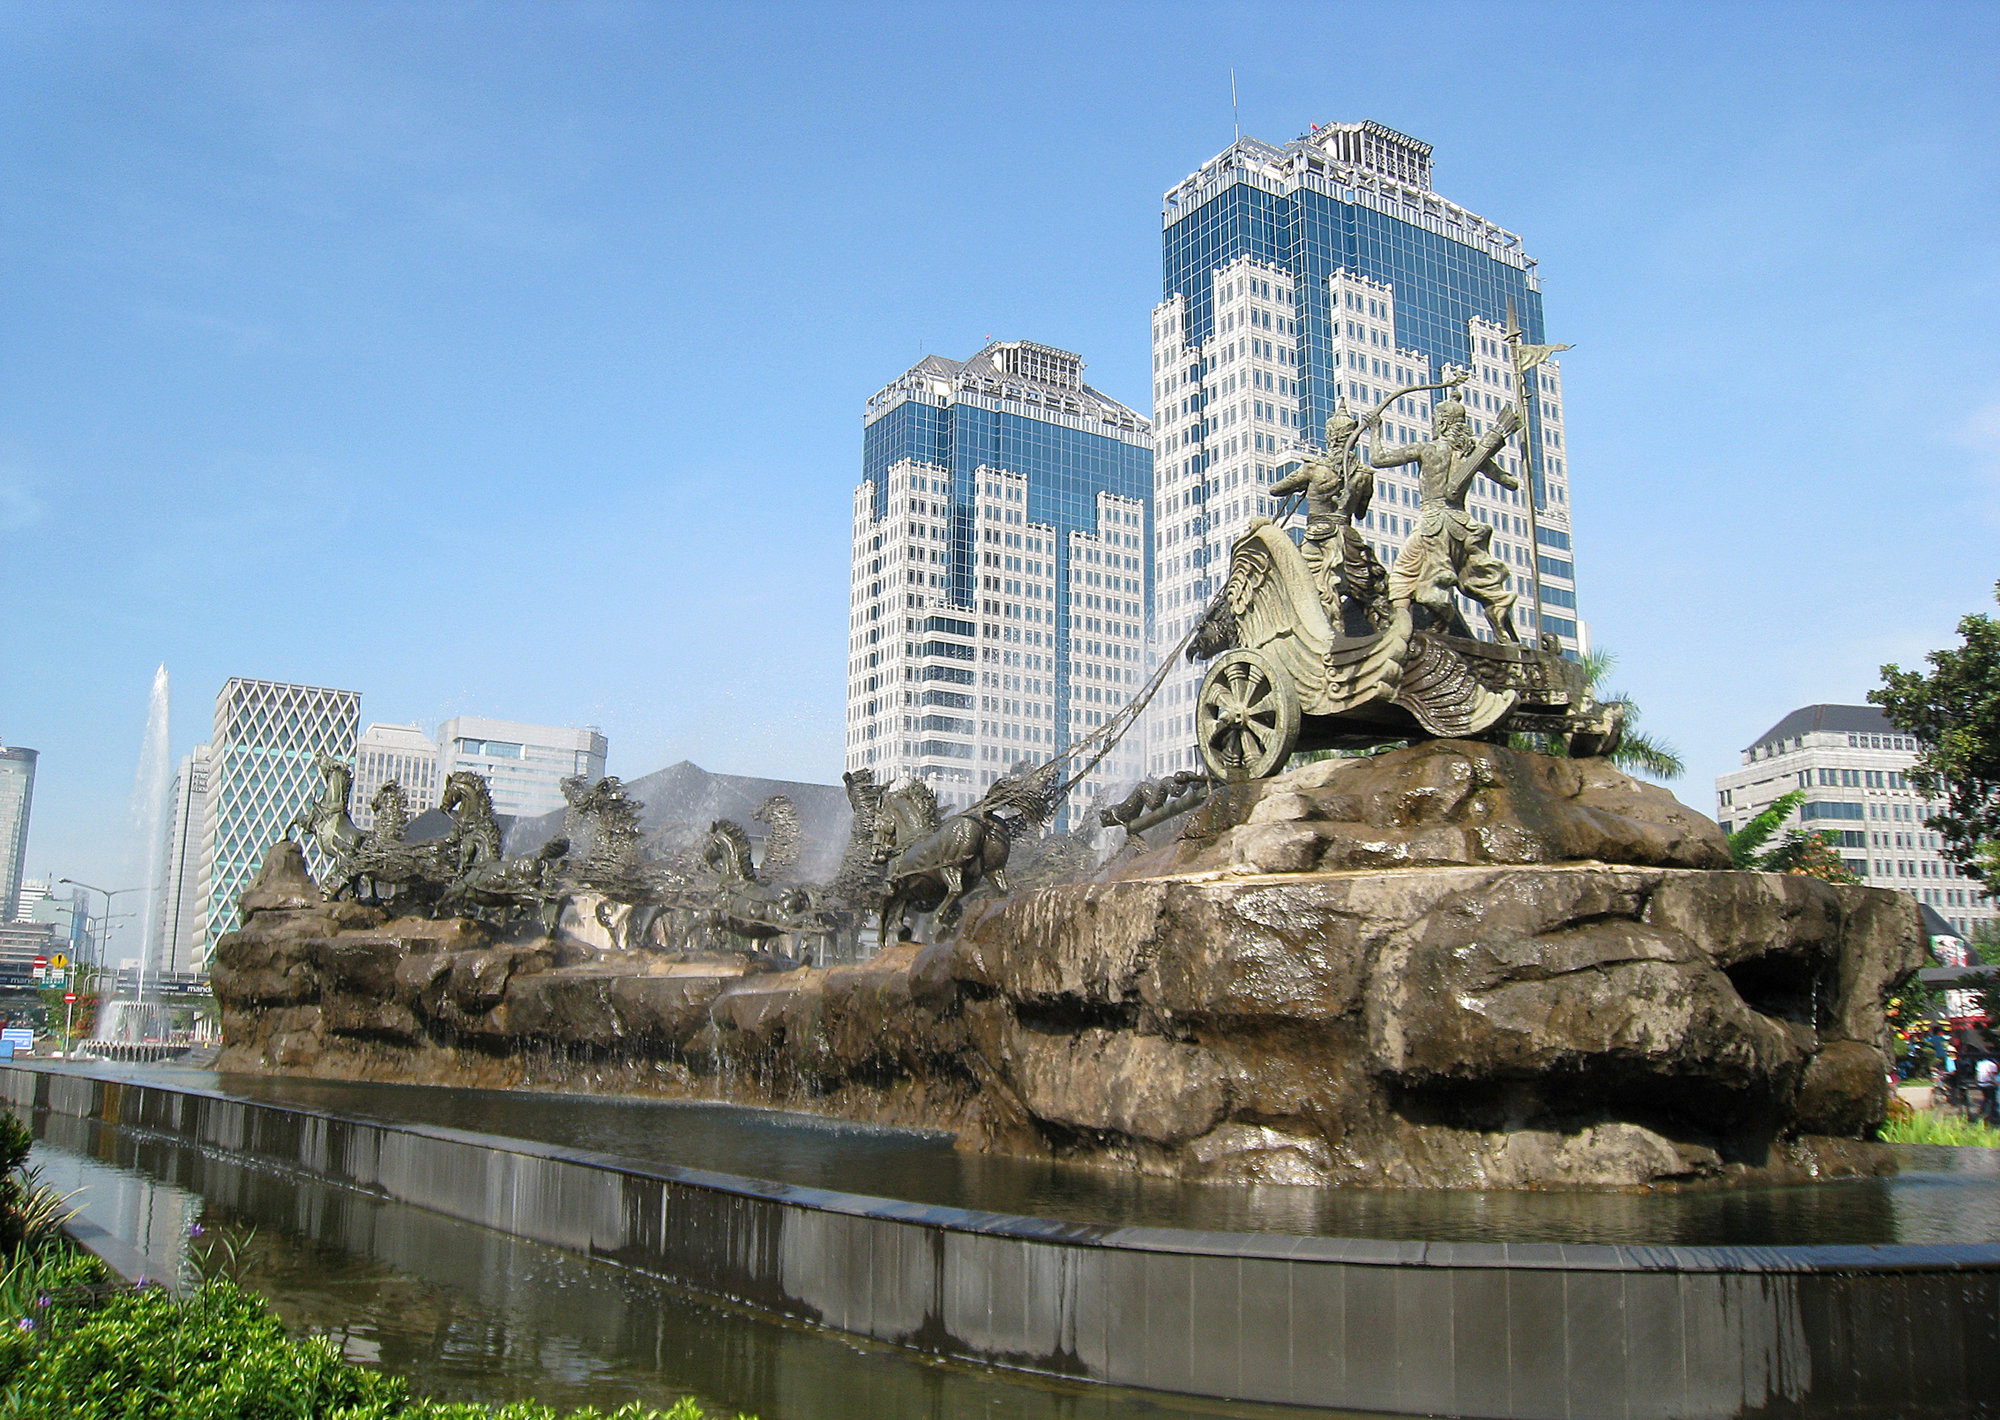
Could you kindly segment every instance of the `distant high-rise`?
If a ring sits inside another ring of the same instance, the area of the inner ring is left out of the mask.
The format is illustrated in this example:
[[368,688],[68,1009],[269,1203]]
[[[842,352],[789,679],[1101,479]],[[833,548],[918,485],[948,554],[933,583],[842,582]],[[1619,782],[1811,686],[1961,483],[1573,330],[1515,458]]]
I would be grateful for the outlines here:
[[362,734],[357,746],[350,809],[352,819],[363,831],[374,828],[372,800],[386,782],[396,781],[403,792],[412,817],[438,805],[441,790],[440,747],[420,726],[372,724]]
[[[950,806],[967,805],[1017,762],[1046,760],[1104,721],[1131,698],[1144,678],[1152,444],[1146,419],[1084,383],[1079,356],[1026,341],[992,343],[964,362],[928,356],[870,399],[864,419],[863,479],[854,493],[846,764],[873,770],[878,783],[921,778]],[[1079,789],[1081,797],[1140,775],[1136,735]]]
[[603,776],[608,744],[605,736],[593,727],[577,729],[463,716],[445,721],[437,733],[441,752],[439,794],[442,790],[442,776],[466,769],[486,778],[496,812],[516,819],[536,816],[565,806],[559,783],[566,777],[580,776],[594,780]]
[[1779,828],[1802,828],[1828,836],[1850,872],[1867,885],[1906,891],[1934,910],[1962,935],[1994,926],[2000,911],[1981,885],[1944,854],[1941,837],[1925,823],[1945,806],[1920,794],[1908,776],[1918,757],[1917,741],[1890,723],[1880,708],[1870,705],[1819,704],[1793,710],[1742,752],[1742,766],[1716,778],[1716,817],[1725,833],[1741,827],[1787,792],[1801,791],[1806,797]]
[[19,905],[38,751],[0,745],[0,924],[14,922]]
[[[231,677],[218,694],[208,760],[207,802],[201,844],[200,897],[203,913],[191,969],[203,970],[216,941],[239,924],[237,899],[260,867],[266,850],[281,837],[295,812],[321,795],[323,782],[315,761],[320,753],[351,762],[359,732],[360,692]],[[314,844],[305,844],[308,864],[317,876],[329,866]]]
[[[1430,146],[1372,122],[1319,126],[1282,148],[1243,137],[1166,194],[1163,213],[1164,298],[1152,318],[1157,456],[1154,492],[1155,656],[1176,646],[1226,575],[1229,549],[1251,518],[1276,511],[1267,487],[1324,438],[1325,423],[1340,402],[1363,415],[1400,387],[1436,382],[1452,366],[1473,374],[1460,395],[1479,434],[1515,397],[1503,341],[1510,302],[1529,344],[1543,341],[1542,300],[1536,269],[1518,237],[1443,198],[1432,189]],[[1559,368],[1552,360],[1536,371],[1531,432],[1541,487],[1539,549],[1530,544],[1523,496],[1481,479],[1467,509],[1494,529],[1492,551],[1514,569],[1515,625],[1530,642],[1536,633],[1528,587],[1533,556],[1542,570],[1544,629],[1579,649]],[[1149,716],[1148,768],[1155,773],[1196,765],[1191,715],[1202,666],[1184,665],[1171,674]],[[1385,565],[1392,563],[1418,518],[1414,464],[1378,473],[1375,500],[1362,528]],[[1405,444],[1429,436],[1432,394],[1399,398],[1383,415],[1386,440]],[[1501,461],[1518,475],[1518,457],[1511,447]],[[1469,619],[1484,636],[1483,618],[1468,605]]]
[[162,862],[163,871],[155,934],[157,959],[148,964],[150,974],[174,974],[195,972],[202,925],[202,907],[200,895],[201,847],[208,793],[209,745],[197,745],[180,763],[170,794]]

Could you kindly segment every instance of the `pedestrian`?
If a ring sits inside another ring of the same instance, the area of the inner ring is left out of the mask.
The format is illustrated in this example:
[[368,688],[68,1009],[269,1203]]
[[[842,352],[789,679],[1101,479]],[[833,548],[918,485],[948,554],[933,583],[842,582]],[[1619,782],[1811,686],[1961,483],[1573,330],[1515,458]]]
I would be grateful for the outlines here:
[[1980,1095],[1979,1120],[1989,1126],[2000,1127],[2000,1085],[2000,1064],[1991,1055],[1981,1054],[1975,1070],[1975,1081]]

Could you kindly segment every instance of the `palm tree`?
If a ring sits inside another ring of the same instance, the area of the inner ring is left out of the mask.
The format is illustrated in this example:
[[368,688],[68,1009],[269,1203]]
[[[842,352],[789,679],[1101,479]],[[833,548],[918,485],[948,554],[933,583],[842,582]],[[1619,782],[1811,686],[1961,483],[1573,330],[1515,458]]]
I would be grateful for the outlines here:
[[1727,838],[1733,866],[1743,870],[1753,870],[1761,865],[1765,845],[1783,822],[1805,799],[1804,790],[1792,790],[1775,800]]
[[[1640,709],[1627,694],[1603,691],[1603,683],[1618,660],[1613,652],[1594,648],[1579,659],[1588,694],[1600,703],[1623,706],[1625,727],[1619,745],[1609,758],[1619,768],[1669,780],[1679,778],[1686,770],[1678,751],[1667,742],[1636,730]],[[1568,757],[1567,741],[1561,736],[1515,735],[1509,742],[1516,748],[1533,750],[1561,757]]]

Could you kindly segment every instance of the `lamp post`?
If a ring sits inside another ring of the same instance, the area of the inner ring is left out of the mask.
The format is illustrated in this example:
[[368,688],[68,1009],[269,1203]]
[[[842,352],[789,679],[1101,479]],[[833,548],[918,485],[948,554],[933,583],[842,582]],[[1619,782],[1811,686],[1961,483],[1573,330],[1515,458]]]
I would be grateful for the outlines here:
[[[102,895],[105,900],[105,909],[101,919],[103,926],[103,939],[98,942],[96,947],[97,965],[101,970],[111,928],[112,915],[111,910],[112,899],[119,895],[142,891],[138,886],[119,889],[107,889],[67,877],[58,880],[64,884],[75,886]],[[142,945],[141,970],[143,974],[143,949]],[[114,972],[114,990],[116,977]]]
[[[105,898],[105,908],[102,920],[105,925],[105,934],[108,939],[111,910],[111,899],[116,896],[143,890],[136,887],[109,890],[71,878],[65,877],[58,879],[60,883],[79,887],[89,891],[98,893]],[[107,940],[97,943],[98,966],[102,965],[104,950],[108,944]]]

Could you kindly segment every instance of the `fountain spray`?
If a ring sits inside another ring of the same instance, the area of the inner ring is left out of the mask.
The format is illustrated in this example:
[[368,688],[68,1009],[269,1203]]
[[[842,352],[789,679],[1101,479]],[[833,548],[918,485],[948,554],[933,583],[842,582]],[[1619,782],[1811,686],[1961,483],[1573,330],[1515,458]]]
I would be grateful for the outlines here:
[[169,673],[164,663],[157,668],[151,689],[146,727],[130,804],[131,830],[136,835],[135,866],[143,870],[144,895],[142,901],[142,944],[139,959],[138,1001],[143,1002],[147,966],[159,949],[160,915],[158,909],[165,869],[165,841],[171,782],[169,747]]

